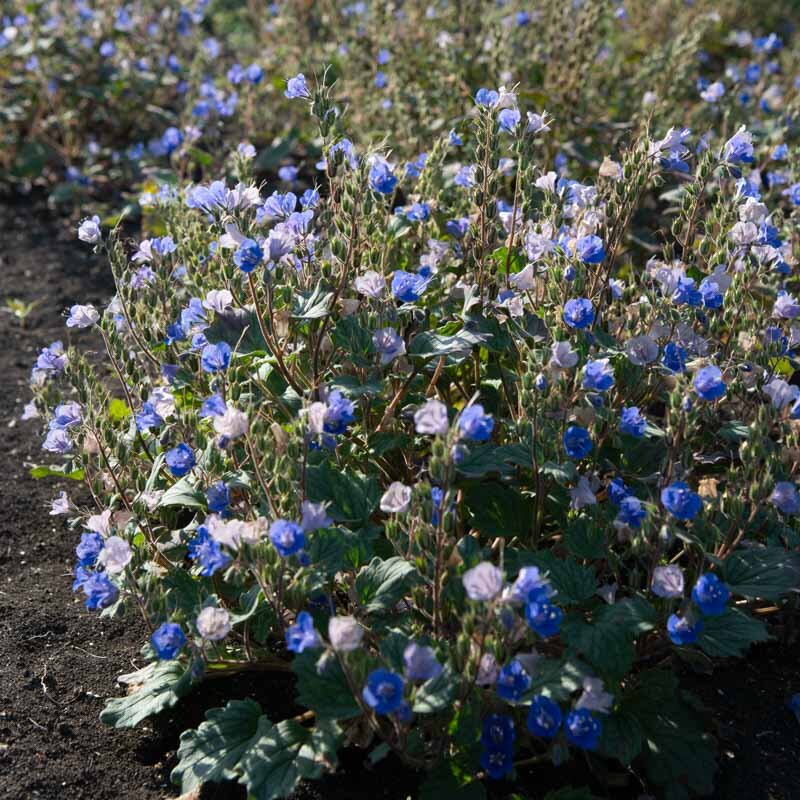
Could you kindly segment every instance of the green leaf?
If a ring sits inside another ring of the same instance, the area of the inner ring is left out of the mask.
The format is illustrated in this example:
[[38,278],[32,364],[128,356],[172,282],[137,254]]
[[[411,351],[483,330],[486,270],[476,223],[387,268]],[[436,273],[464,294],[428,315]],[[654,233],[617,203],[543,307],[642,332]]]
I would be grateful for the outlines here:
[[667,798],[688,798],[691,792],[701,795],[708,794],[713,790],[713,777],[716,767],[713,741],[692,709],[684,700],[679,689],[676,674],[664,670],[649,670],[639,674],[637,684],[623,695],[619,710],[635,717],[642,731],[643,745],[643,763],[650,781],[661,788]]
[[731,608],[726,613],[719,616],[703,618],[703,629],[698,637],[697,644],[708,655],[712,657],[741,657],[753,643],[765,641],[770,638],[766,627],[764,623],[741,611]]
[[641,752],[644,744],[641,725],[634,715],[626,711],[618,711],[603,718],[599,750],[602,754],[618,760],[628,766]]
[[511,538],[515,536],[527,537],[531,529],[533,513],[533,500],[522,496],[516,491],[500,483],[485,481],[465,488],[463,495],[464,503],[471,516],[471,526],[486,536]]
[[120,676],[118,681],[134,688],[128,695],[109,700],[100,715],[101,721],[116,728],[132,728],[144,719],[176,704],[180,698],[186,694],[193,685],[192,664],[185,664],[176,660],[154,662],[133,673]]
[[257,740],[244,754],[239,765],[242,772],[240,783],[246,786],[249,796],[257,800],[272,800],[289,796],[302,779],[316,779],[327,769],[334,768],[336,761],[336,752],[340,735],[336,725],[322,723],[317,728],[308,729],[293,720],[286,720],[274,726],[263,716],[260,722]]
[[209,342],[214,344],[224,341],[237,351],[238,355],[245,355],[255,352],[269,352],[267,345],[261,333],[257,317],[254,312],[243,309],[237,309],[231,308],[222,313],[217,313],[213,323],[203,331]]
[[196,488],[188,476],[179,480],[166,490],[158,503],[158,508],[174,506],[205,509],[206,505],[206,498],[204,494]]
[[435,713],[451,706],[460,686],[460,679],[448,663],[438,676],[429,680],[420,686],[416,693],[413,706],[413,712],[420,714],[428,714]]
[[345,567],[345,555],[355,535],[350,532],[339,528],[316,530],[308,535],[308,544],[306,551],[312,565],[323,571],[327,575],[333,575]]
[[541,466],[540,471],[543,475],[553,478],[558,484],[562,486],[577,480],[577,467],[571,462],[560,464],[551,461],[547,461]]
[[454,764],[454,759],[450,759],[441,763],[429,773],[419,789],[418,800],[485,800],[487,796],[485,788],[481,782],[473,780],[465,783],[459,773],[458,765]]
[[391,610],[409,589],[420,578],[414,566],[398,555],[385,560],[376,557],[357,574],[355,582],[356,597],[367,613],[385,612]]
[[330,381],[328,385],[331,390],[338,390],[346,397],[350,399],[359,399],[364,396],[369,397],[375,397],[381,395],[384,387],[380,380],[371,380],[362,384],[356,376],[348,375],[341,375]]
[[532,683],[524,699],[528,700],[536,694],[544,694],[554,700],[560,702],[566,701],[576,691],[581,688],[584,678],[590,675],[590,669],[576,658],[570,656],[563,659],[554,659],[544,658],[537,660],[531,677]]
[[336,720],[352,718],[361,715],[361,709],[353,696],[344,673],[337,658],[329,655],[320,657],[319,651],[307,651],[294,657],[292,668],[297,677],[297,702],[306,708],[315,711],[318,718]]
[[171,782],[180,784],[183,794],[207,782],[217,782],[227,779],[235,779],[238,775],[235,768],[244,754],[256,740],[262,715],[261,707],[254,700],[230,700],[224,708],[215,708],[206,712],[206,720],[197,729],[184,731],[181,735],[178,753],[178,763],[171,773]]
[[469,355],[473,347],[481,344],[489,339],[489,335],[463,329],[454,335],[447,335],[431,331],[426,331],[416,335],[408,349],[408,354],[424,360],[445,356],[449,356],[461,361]]
[[589,623],[585,622],[577,615],[572,615],[565,618],[561,630],[561,637],[573,653],[584,657],[604,679],[611,681],[621,679],[634,663],[635,651],[631,640],[624,631],[608,620],[596,619]]
[[592,560],[604,558],[607,552],[606,533],[602,526],[598,525],[588,516],[581,516],[568,521],[565,533],[565,543],[570,553],[577,558]]
[[323,318],[329,314],[329,308],[333,294],[332,292],[323,292],[322,283],[317,283],[311,293],[296,292],[293,296],[292,311],[292,318],[302,320],[310,320]]
[[329,502],[328,514],[337,522],[366,524],[379,503],[381,493],[377,479],[373,476],[368,478],[357,472],[345,472],[334,468],[327,461],[307,467],[306,486],[309,499],[313,502]]
[[108,414],[111,420],[116,421],[120,421],[130,416],[131,411],[126,402],[118,398],[114,398],[109,402],[108,409]]
[[81,482],[84,478],[84,470],[80,469],[68,471],[66,467],[53,467],[45,465],[31,467],[30,476],[35,479],[39,479],[48,477],[65,478]]
[[335,347],[345,352],[348,362],[357,367],[369,367],[372,362],[372,356],[374,349],[370,331],[364,327],[356,316],[348,316],[339,319],[332,333],[332,340]]
[[531,457],[530,450],[526,445],[517,443],[503,446],[487,445],[472,446],[463,458],[457,465],[458,472],[467,477],[472,478],[481,477],[489,473],[498,473],[502,475],[512,473],[515,465],[531,468]]
[[572,651],[583,656],[601,675],[611,681],[620,680],[632,666],[635,656],[634,644],[636,637],[654,628],[656,623],[656,610],[643,598],[637,597],[624,599],[612,605],[602,605],[594,611],[590,623],[575,613],[566,617],[562,626],[561,637]]
[[544,800],[594,800],[594,796],[588,787],[582,787],[576,788],[571,786],[567,786],[556,790],[550,791],[544,796]]
[[751,599],[760,598],[770,600],[776,600],[800,585],[800,554],[790,552],[778,547],[756,548],[737,550],[722,563],[722,574],[732,593]]

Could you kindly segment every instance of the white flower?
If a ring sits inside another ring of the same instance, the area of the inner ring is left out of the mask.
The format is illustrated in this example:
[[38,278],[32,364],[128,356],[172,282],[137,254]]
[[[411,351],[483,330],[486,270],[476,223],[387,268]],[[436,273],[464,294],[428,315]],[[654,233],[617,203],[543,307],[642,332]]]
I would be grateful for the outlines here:
[[328,504],[327,502],[314,503],[305,499],[301,505],[301,526],[305,532],[308,532],[331,526],[333,521],[327,512]]
[[386,286],[384,277],[374,271],[370,270],[355,279],[354,286],[358,293],[377,299],[381,297],[385,291]]
[[549,172],[541,176],[535,180],[535,186],[541,190],[547,192],[555,192],[556,185],[558,178],[557,172],[550,171]]
[[758,240],[760,234],[757,226],[752,222],[738,222],[733,227],[730,233],[730,237],[735,244],[742,246],[753,243]]
[[643,366],[654,361],[658,358],[659,350],[658,344],[648,335],[641,335],[630,339],[625,343],[624,348],[629,361],[635,365],[639,366]]
[[226,289],[220,290],[209,290],[203,303],[204,308],[220,313],[224,312],[233,302],[233,297],[230,291]]
[[375,349],[380,353],[380,365],[385,366],[401,355],[405,354],[406,348],[403,338],[393,329],[388,327],[376,330],[373,334],[372,338]]
[[30,401],[24,405],[23,412],[20,418],[22,421],[26,421],[32,419],[38,418],[40,415],[34,401]]
[[106,571],[111,574],[116,574],[121,573],[130,562],[133,555],[131,548],[125,540],[117,536],[111,536],[105,541],[104,546],[98,557],[98,562],[105,566]]
[[579,709],[583,708],[602,713],[609,713],[613,704],[613,695],[604,691],[604,684],[602,680],[598,678],[587,677],[583,679],[583,691],[574,708]]
[[558,341],[551,344],[551,356],[550,365],[562,369],[566,369],[574,367],[578,361],[578,354],[573,350],[569,341]]
[[165,492],[164,490],[155,490],[148,492],[143,492],[136,498],[144,504],[148,511],[152,512],[157,508],[159,503]]
[[768,209],[766,205],[751,197],[747,197],[742,205],[740,205],[738,210],[740,222],[750,222],[758,225],[765,220],[768,214]]
[[570,507],[577,510],[586,506],[596,504],[597,500],[590,482],[585,476],[581,476],[576,487],[569,489],[571,500]]
[[334,650],[341,652],[350,652],[358,649],[364,634],[364,630],[352,616],[334,616],[329,620],[328,631],[328,637]]
[[478,601],[488,601],[500,594],[503,588],[504,579],[502,571],[489,562],[483,562],[464,573],[462,581],[467,594],[470,599]]
[[534,263],[528,263],[520,272],[513,274],[510,278],[511,284],[519,291],[528,291],[534,288],[536,275]]
[[480,686],[490,686],[497,682],[499,667],[495,656],[490,653],[484,653],[480,660],[478,672],[476,679],[476,684]]
[[235,439],[247,434],[249,429],[249,424],[247,415],[243,412],[233,407],[229,406],[223,415],[214,417],[213,424],[215,432],[230,439]]
[[51,506],[50,515],[59,515],[69,513],[70,507],[70,503],[67,495],[65,491],[61,491],[57,497],[53,499]]
[[444,403],[435,398],[431,398],[415,412],[414,417],[416,432],[420,434],[444,435],[448,432],[449,426],[447,407]]
[[667,565],[654,568],[651,586],[653,593],[664,598],[678,598],[683,597],[684,589],[684,576],[680,567],[676,565]]
[[605,156],[598,173],[601,177],[605,177],[617,181],[622,180],[623,176],[623,170],[621,164],[613,160],[609,157]]
[[174,414],[176,407],[176,402],[171,390],[167,387],[160,386],[154,388],[150,393],[147,400],[152,404],[154,409],[159,416],[166,419]]
[[78,237],[80,241],[92,244],[96,243],[101,240],[100,218],[96,215],[91,218],[82,221],[78,229]]
[[311,404],[306,411],[309,432],[313,434],[322,434],[324,430],[325,417],[327,410],[327,405],[323,402],[318,401]]
[[412,488],[396,481],[391,484],[383,495],[380,501],[380,509],[386,513],[402,513],[408,510],[412,495]]
[[764,393],[768,395],[772,401],[773,407],[780,410],[797,399],[800,394],[800,390],[797,386],[791,385],[783,379],[775,378],[763,387]]
[[89,531],[97,533],[105,537],[110,533],[112,511],[108,509],[99,514],[90,516],[85,524],[85,526]]
[[99,318],[99,312],[91,305],[73,305],[70,310],[66,323],[67,327],[85,328],[89,327],[97,322]]
[[230,614],[224,609],[211,606],[203,609],[196,619],[196,624],[197,630],[203,640],[216,641],[224,639],[231,630]]

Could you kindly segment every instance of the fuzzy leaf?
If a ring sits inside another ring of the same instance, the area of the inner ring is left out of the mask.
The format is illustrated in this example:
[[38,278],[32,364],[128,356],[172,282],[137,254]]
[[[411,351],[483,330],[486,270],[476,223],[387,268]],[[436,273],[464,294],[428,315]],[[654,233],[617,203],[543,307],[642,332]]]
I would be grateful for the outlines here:
[[235,769],[240,759],[257,738],[262,711],[258,703],[250,699],[229,701],[225,708],[215,708],[206,712],[206,720],[196,729],[184,731],[181,736],[178,752],[178,763],[171,773],[171,780],[181,785],[181,791],[185,793],[200,786],[206,782],[217,782],[238,777]]
[[777,601],[782,595],[800,586],[800,555],[775,547],[767,547],[738,550],[723,561],[722,570],[724,578],[733,594],[749,598],[759,598]]
[[356,577],[355,588],[359,603],[364,607],[367,613],[385,612],[392,609],[413,584],[417,582],[418,575],[414,566],[400,557],[396,556],[385,560],[376,557],[367,565],[361,569]]
[[193,684],[192,667],[176,660],[154,662],[136,672],[120,676],[119,681],[135,688],[127,695],[109,700],[100,715],[101,721],[116,728],[132,728],[144,719],[176,704],[181,697],[188,693]]
[[743,612],[736,609],[729,609],[725,614],[714,617],[705,617],[703,621],[703,629],[698,638],[697,643],[706,654],[712,657],[741,657],[753,643],[764,641],[770,638],[764,623]]
[[297,677],[297,702],[306,708],[315,711],[318,718],[335,720],[352,718],[360,715],[361,709],[353,696],[338,660],[334,657],[324,657],[318,669],[319,651],[307,651],[294,657],[292,668]]

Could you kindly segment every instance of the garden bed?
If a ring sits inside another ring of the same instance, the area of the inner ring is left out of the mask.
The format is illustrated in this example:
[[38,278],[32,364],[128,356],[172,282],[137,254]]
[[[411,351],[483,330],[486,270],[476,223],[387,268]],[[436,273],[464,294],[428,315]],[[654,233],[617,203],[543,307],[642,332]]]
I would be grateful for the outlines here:
[[[54,482],[31,479],[27,465],[43,460],[28,423],[19,422],[23,404],[29,399],[28,376],[36,351],[56,338],[66,338],[61,312],[75,301],[99,303],[113,293],[105,265],[74,243],[74,230],[54,221],[37,202],[17,199],[0,204],[0,300],[40,301],[23,328],[8,314],[0,315],[0,371],[6,391],[0,395],[0,419],[5,431],[6,469],[2,478],[5,509],[0,525],[0,794],[8,798],[149,800],[178,794],[169,781],[181,732],[202,722],[204,712],[232,698],[255,697],[273,721],[298,713],[291,701],[290,679],[261,674],[243,677],[222,687],[207,681],[190,699],[133,731],[112,730],[98,720],[105,699],[120,692],[114,677],[144,665],[139,650],[145,635],[141,621],[131,615],[116,621],[92,617],[70,590],[71,566],[77,534],[66,529],[61,518],[48,516],[49,502],[60,487]],[[800,645],[786,646],[776,642],[754,648],[747,660],[719,666],[713,675],[687,675],[686,685],[701,697],[715,722],[720,741],[720,766],[715,797],[721,800],[791,800],[800,785],[800,725],[785,707],[786,697],[800,689]],[[416,795],[416,776],[390,758],[373,769],[363,769],[366,753],[350,750],[342,754],[339,772],[314,785],[300,785],[295,798],[398,798]],[[526,790],[535,797],[564,781],[564,773],[549,767],[521,774],[516,786],[496,784],[493,797]],[[606,790],[597,781],[592,786],[597,796],[637,798],[643,789],[630,780],[627,786]],[[238,785],[206,785],[202,798],[242,798],[243,790]],[[591,780],[583,761],[564,767],[578,786]]]

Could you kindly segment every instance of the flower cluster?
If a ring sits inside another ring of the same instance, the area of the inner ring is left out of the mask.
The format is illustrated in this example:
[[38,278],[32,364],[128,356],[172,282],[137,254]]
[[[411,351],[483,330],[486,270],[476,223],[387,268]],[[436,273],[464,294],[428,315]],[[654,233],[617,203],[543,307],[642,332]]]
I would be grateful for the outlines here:
[[[795,466],[799,441],[797,256],[798,87],[778,38],[738,34],[725,43],[725,74],[688,79],[695,62],[675,64],[693,102],[660,81],[632,101],[626,81],[627,146],[592,130],[573,130],[574,76],[597,71],[582,56],[547,89],[554,112],[529,106],[518,86],[474,87],[465,109],[421,85],[403,87],[397,50],[381,47],[365,81],[310,66],[267,79],[262,64],[241,54],[215,78],[186,74],[192,125],[167,129],[150,150],[176,169],[166,188],[140,187],[145,230],[131,243],[95,215],[80,222],[76,235],[111,263],[116,293],[104,308],[75,303],[65,318],[72,346],[56,341],[39,353],[30,378],[35,397],[25,416],[45,418],[42,448],[62,465],[43,470],[85,481],[98,508],[81,508],[62,493],[52,507],[80,529],[73,583],[88,608],[106,614],[139,613],[151,632],[136,692],[110,702],[102,718],[122,727],[133,704],[165,708],[208,674],[292,667],[299,701],[315,714],[313,726],[252,714],[259,741],[231,744],[223,772],[252,787],[254,759],[292,761],[274,797],[336,765],[336,751],[357,734],[360,742],[457,783],[514,778],[516,762],[564,761],[584,751],[628,763],[641,755],[645,778],[666,796],[707,787],[713,759],[702,724],[668,668],[693,648],[711,657],[739,655],[769,634],[756,608],[779,604],[797,587],[800,505]],[[270,145],[258,173],[252,144],[226,139],[224,119],[252,125],[262,90],[290,110],[304,144]],[[503,13],[501,2],[486,21],[513,54],[534,35],[533,17]],[[430,6],[438,51],[419,56],[454,66],[450,3]],[[410,135],[408,96],[415,87],[451,125],[422,121]],[[373,28],[373,3],[353,3],[338,22],[349,37]],[[576,39],[591,36],[601,3],[573,5]],[[391,121],[378,137],[358,130],[357,120],[379,107]],[[173,777],[188,791],[199,781],[183,751]],[[102,349],[108,370],[82,355],[84,340]],[[206,138],[232,150],[197,160]],[[189,32],[205,13],[203,4],[180,23]],[[398,48],[412,17],[398,11]],[[246,712],[232,704],[215,712],[223,720]]]

